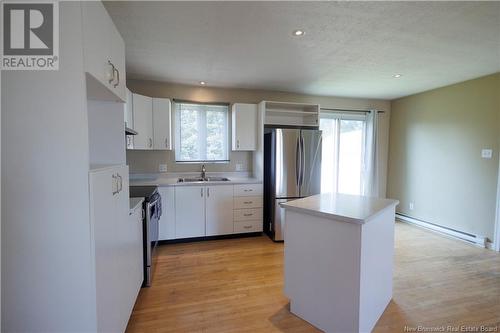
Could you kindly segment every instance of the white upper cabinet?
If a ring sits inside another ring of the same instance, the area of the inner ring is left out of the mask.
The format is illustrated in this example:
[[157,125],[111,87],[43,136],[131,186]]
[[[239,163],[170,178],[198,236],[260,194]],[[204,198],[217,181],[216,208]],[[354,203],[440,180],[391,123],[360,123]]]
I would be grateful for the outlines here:
[[153,121],[152,102],[152,98],[150,97],[137,94],[133,94],[133,108],[134,130],[138,132],[138,134],[134,136],[134,149],[138,149],[147,150],[153,149]]
[[124,41],[117,30],[103,5],[101,1],[83,1],[82,5],[84,45],[84,63],[85,71],[108,89],[108,94],[100,92],[100,89],[88,85],[89,97],[93,99],[112,99],[124,102],[126,98],[125,81],[126,83],[125,64],[125,50]]
[[154,146],[153,144],[155,150],[172,150],[171,118],[171,100],[164,98],[153,98],[153,128],[154,138],[153,137]]
[[111,20],[110,39],[110,44],[111,48],[110,55],[110,60],[115,69],[114,82],[112,82],[112,86],[115,93],[119,96],[122,101],[126,101],[126,80],[125,57],[125,46],[124,41],[112,21]]
[[254,151],[257,147],[257,126],[258,108],[257,104],[236,103],[232,105],[232,151]]
[[233,185],[217,185],[217,186],[206,187],[206,236],[221,235],[233,233]]

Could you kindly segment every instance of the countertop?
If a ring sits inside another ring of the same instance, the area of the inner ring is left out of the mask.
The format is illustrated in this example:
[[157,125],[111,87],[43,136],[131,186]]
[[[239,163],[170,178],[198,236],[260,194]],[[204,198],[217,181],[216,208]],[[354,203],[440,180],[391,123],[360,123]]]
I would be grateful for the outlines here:
[[130,205],[130,214],[133,213],[138,206],[142,205],[144,198],[140,197],[134,197],[129,199]]
[[178,182],[178,178],[187,177],[198,177],[200,174],[184,174],[149,176],[147,175],[131,176],[129,181],[131,186],[156,186],[161,187],[178,186],[223,185],[252,184],[259,184],[263,181],[255,178],[238,175],[225,174],[217,173],[218,174],[207,173],[207,177],[212,176],[221,176],[229,178],[229,181],[211,181],[189,182]]
[[398,205],[399,201],[391,199],[385,199],[373,197],[362,196],[343,194],[326,193],[316,195],[301,199],[291,201],[280,204],[283,208],[302,213],[309,214],[329,219],[360,224],[363,224],[383,210],[388,207]]

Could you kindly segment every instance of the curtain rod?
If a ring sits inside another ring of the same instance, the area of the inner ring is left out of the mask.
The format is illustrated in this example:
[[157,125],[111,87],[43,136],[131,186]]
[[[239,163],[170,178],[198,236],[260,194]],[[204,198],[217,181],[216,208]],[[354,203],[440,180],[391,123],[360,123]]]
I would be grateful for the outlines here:
[[[370,110],[364,110],[350,109],[346,109],[328,108],[320,108],[320,110],[330,111],[345,112],[359,112],[368,113],[372,111]],[[377,113],[385,113],[385,111],[377,110],[376,109]]]

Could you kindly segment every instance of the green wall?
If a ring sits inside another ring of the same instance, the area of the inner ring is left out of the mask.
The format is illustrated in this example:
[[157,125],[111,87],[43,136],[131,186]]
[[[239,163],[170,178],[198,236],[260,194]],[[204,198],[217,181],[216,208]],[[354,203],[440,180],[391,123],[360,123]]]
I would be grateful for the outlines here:
[[[488,76],[401,98],[391,102],[391,109],[388,178],[388,197],[401,200],[397,212],[425,221],[462,231],[485,236],[492,242],[494,233],[500,141],[500,72]],[[493,159],[481,159],[482,148],[493,148]],[[409,209],[410,202],[414,202],[414,210]]]

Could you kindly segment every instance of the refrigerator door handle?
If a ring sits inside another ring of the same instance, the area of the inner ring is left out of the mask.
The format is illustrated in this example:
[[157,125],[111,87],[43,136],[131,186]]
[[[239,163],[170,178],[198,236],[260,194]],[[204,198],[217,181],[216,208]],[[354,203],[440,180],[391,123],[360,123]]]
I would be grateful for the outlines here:
[[301,166],[301,170],[300,183],[299,185],[301,188],[304,182],[305,170],[306,169],[305,162],[305,152],[304,143],[304,139],[301,132],[300,138],[301,154],[301,162],[302,162]]
[[296,166],[295,164],[296,171],[295,169],[296,177],[296,184],[299,188],[300,186],[301,169],[302,163],[301,158],[300,139],[300,135],[297,139],[296,144]]

